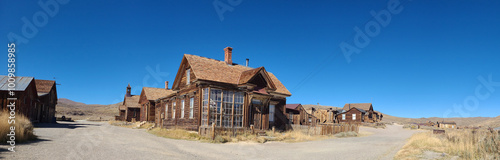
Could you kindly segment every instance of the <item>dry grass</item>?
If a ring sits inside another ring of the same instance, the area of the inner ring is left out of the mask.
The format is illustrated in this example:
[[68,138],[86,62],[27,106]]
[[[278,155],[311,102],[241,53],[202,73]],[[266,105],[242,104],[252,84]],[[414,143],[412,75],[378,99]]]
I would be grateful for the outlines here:
[[286,142],[298,142],[318,140],[326,139],[336,137],[334,136],[325,136],[317,135],[313,136],[297,131],[289,131],[280,133],[278,132],[273,133],[272,131],[265,132],[267,136],[258,136],[254,134],[248,133],[243,133],[236,136],[224,136],[218,135],[212,140],[209,138],[200,135],[196,132],[183,130],[184,129],[173,129],[155,128],[147,132],[157,136],[162,137],[174,139],[193,140],[199,140],[203,142],[218,143],[229,143],[248,142],[263,143],[271,141]]
[[[33,129],[34,129],[29,119],[22,115],[18,114],[16,114],[15,123],[13,123],[15,128],[15,141],[18,142],[23,142],[36,139],[36,137],[34,134]],[[1,112],[0,115],[0,136],[0,143],[6,143],[9,137],[5,136],[12,130],[10,130],[11,124],[8,123],[9,113],[7,112]]]
[[418,133],[412,136],[404,147],[395,156],[396,159],[420,159],[420,157],[425,151],[429,151],[441,153],[445,153],[449,156],[457,156],[462,159],[500,159],[500,138],[496,132],[491,133],[487,130],[477,130],[474,134],[472,130],[446,130],[445,135],[436,135],[431,132]]
[[202,140],[206,141],[209,139],[198,135],[198,133],[181,129],[169,129],[159,128],[155,128],[147,132],[157,136],[162,137],[174,139],[193,140]]

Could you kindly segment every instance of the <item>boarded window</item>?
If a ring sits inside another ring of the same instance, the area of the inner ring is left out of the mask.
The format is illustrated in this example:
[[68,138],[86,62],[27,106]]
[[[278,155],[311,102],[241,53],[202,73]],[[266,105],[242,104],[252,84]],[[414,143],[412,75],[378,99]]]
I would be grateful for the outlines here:
[[190,107],[190,111],[188,112],[190,113],[189,118],[193,118],[193,114],[194,102],[194,98],[190,98],[190,102],[189,103]]

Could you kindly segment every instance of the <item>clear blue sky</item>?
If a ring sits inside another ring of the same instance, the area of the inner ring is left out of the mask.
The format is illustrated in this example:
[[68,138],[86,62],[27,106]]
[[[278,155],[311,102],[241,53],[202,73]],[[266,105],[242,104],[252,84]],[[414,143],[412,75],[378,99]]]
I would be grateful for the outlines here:
[[[223,47],[233,46],[233,62],[243,64],[246,58],[250,58],[250,67],[265,66],[267,70],[274,73],[293,94],[286,102],[291,103],[316,104],[342,106],[346,103],[372,102],[376,110],[392,115],[404,117],[500,116],[500,86],[479,88],[481,97],[475,96],[476,88],[482,84],[477,78],[482,75],[487,81],[490,73],[494,82],[500,82],[500,1],[439,1],[425,0],[402,1],[398,13],[392,13],[388,25],[381,27],[379,33],[370,38],[370,43],[359,50],[360,54],[353,54],[349,64],[339,46],[343,42],[355,46],[353,39],[357,36],[354,27],[363,28],[372,21],[377,21],[369,12],[387,10],[388,0],[376,1],[298,1],[282,0],[278,1],[244,0],[239,4],[221,0],[217,5],[229,10],[219,16],[212,1],[100,1],[95,0],[79,1],[72,0],[65,4],[58,4],[58,11],[52,17],[35,1],[1,0],[0,5],[0,44],[5,45],[0,66],[6,66],[8,35],[12,33],[20,36],[30,36],[27,43],[17,43],[17,76],[33,76],[38,79],[57,79],[58,96],[89,104],[110,104],[122,101],[127,83],[131,84],[134,94],[139,94],[142,86],[163,87],[163,81],[168,80],[172,84],[184,53],[193,54],[223,60]],[[23,16],[32,24],[34,15],[37,19],[36,33],[27,30],[23,35]],[[155,71],[157,67],[162,74],[150,74],[148,67]],[[454,104],[463,105],[465,100],[469,105],[454,108]],[[7,74],[8,68],[4,67],[3,75]]]

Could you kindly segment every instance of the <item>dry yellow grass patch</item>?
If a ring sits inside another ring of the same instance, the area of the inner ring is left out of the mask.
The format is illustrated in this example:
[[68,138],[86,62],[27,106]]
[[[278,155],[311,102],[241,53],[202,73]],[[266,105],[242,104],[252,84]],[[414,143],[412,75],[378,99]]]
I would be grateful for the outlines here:
[[14,126],[15,128],[15,141],[18,142],[23,142],[36,139],[36,137],[33,132],[33,126],[30,121],[29,119],[22,115],[18,114],[16,114],[15,123],[9,124],[8,121],[9,117],[9,113],[7,112],[1,112],[0,115],[0,143],[6,143],[9,137],[5,136],[11,131],[9,127]]
[[181,129],[169,129],[159,128],[155,128],[147,132],[157,136],[162,137],[174,139],[194,140],[208,140],[208,138],[203,137],[199,136],[197,132],[194,132]]
[[395,159],[420,159],[419,156],[423,154],[424,151],[431,151],[441,153],[445,153],[451,156],[458,156],[462,159],[496,159],[500,158],[500,138],[496,132],[492,133],[486,130],[477,130],[474,134],[472,130],[446,130],[445,135],[436,135],[431,132],[418,133],[412,136],[404,147],[396,154]]

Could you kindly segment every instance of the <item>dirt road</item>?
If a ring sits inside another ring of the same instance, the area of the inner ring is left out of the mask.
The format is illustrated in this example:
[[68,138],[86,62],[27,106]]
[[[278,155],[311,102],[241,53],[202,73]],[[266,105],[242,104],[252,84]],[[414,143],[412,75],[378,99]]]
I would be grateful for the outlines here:
[[237,143],[219,144],[203,143],[195,141],[177,140],[157,137],[142,130],[112,126],[104,122],[76,121],[78,122],[62,122],[50,125],[45,124],[38,127],[34,130],[41,140],[33,143],[16,145],[16,153],[6,151],[7,146],[0,144],[0,158],[13,159],[38,159],[42,160],[49,159],[391,159],[415,131],[405,130],[400,125],[392,125],[384,129],[360,128],[360,132],[372,132],[369,136],[346,138],[337,138],[325,140],[296,143],[269,142],[264,144],[248,143]]

